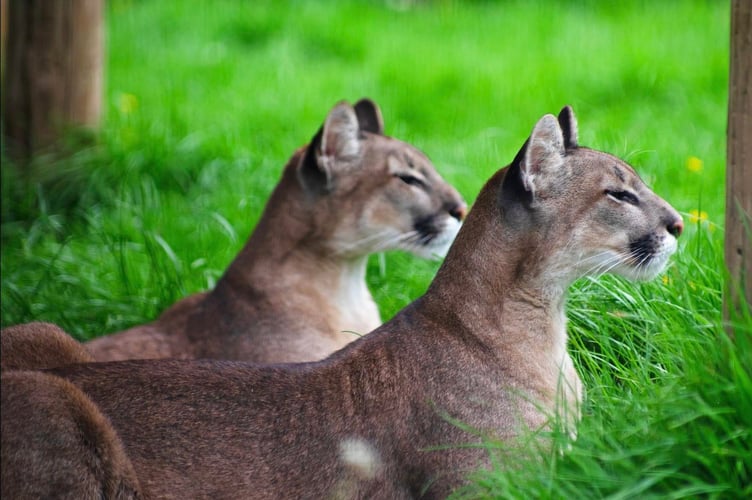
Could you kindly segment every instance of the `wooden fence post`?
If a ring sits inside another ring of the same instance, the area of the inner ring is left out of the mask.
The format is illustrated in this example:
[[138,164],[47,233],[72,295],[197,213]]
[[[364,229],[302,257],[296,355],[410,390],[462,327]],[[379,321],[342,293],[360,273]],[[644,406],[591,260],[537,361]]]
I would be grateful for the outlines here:
[[56,143],[65,129],[71,126],[97,127],[101,116],[104,46],[104,0],[10,0],[7,5],[7,18],[6,63],[4,72],[3,121],[7,149],[11,156],[21,159],[26,159]]
[[748,307],[752,298],[752,205],[752,2],[748,0],[732,0],[731,9],[730,64],[727,142],[726,218],[725,223],[725,260],[730,279],[724,297],[724,312],[725,320],[731,318],[741,310],[743,298],[741,294],[745,294]]
[[7,35],[7,25],[8,27],[7,18],[7,0],[0,0],[0,57],[2,60],[2,67],[5,68],[5,50]]

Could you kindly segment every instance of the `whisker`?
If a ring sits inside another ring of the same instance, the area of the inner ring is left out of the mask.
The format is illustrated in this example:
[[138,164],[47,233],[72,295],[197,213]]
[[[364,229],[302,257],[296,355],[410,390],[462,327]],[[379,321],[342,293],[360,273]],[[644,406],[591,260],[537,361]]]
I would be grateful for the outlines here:
[[431,243],[441,238],[448,230],[448,224],[444,223],[438,232],[434,233],[432,232],[428,233],[413,229],[409,231],[400,233],[396,232],[395,228],[387,228],[377,232],[372,233],[364,237],[354,241],[348,241],[341,239],[332,243],[336,250],[336,255],[344,255],[359,252],[364,254],[397,249],[414,252],[424,252]]
[[368,247],[379,248],[383,246],[381,239],[387,241],[393,239],[392,229],[386,229],[379,232],[372,233],[361,239],[353,241],[347,241],[339,240],[334,242],[334,245],[337,249],[336,254],[339,255],[346,254],[359,249],[364,249],[363,253],[370,253],[377,250],[373,250]]

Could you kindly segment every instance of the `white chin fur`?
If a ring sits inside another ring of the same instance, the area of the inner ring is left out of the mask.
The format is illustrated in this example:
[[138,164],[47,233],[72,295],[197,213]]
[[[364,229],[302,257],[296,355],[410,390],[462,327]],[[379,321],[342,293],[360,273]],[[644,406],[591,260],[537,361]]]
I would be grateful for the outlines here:
[[414,254],[423,258],[432,259],[444,258],[448,252],[461,227],[462,223],[453,217],[447,217],[445,222],[443,231],[432,240],[428,245],[417,248],[411,249]]
[[663,272],[667,266],[670,256],[677,250],[677,241],[675,237],[671,236],[667,236],[663,241],[661,247],[656,252],[647,264],[637,267],[629,265],[621,265],[614,269],[614,273],[635,281],[645,281],[653,279]]
[[[572,277],[576,279],[584,275],[591,276],[597,276],[607,273],[618,275],[634,281],[645,281],[653,279],[665,270],[670,256],[674,253],[677,247],[676,239],[668,234],[664,239],[660,247],[647,263],[637,266],[624,254],[618,254],[612,251],[603,251],[589,257],[581,258],[577,266],[582,274]],[[563,267],[570,267],[565,263]]]

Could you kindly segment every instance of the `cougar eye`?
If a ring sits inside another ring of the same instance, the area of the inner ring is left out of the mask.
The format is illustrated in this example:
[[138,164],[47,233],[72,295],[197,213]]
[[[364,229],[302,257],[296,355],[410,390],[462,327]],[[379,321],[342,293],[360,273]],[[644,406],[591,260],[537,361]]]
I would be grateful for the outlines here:
[[619,202],[623,202],[628,203],[634,205],[638,205],[639,201],[636,195],[628,191],[621,190],[606,190],[605,193],[607,196]]
[[416,177],[409,174],[393,174],[401,180],[406,184],[419,187],[423,186],[424,182],[420,179]]

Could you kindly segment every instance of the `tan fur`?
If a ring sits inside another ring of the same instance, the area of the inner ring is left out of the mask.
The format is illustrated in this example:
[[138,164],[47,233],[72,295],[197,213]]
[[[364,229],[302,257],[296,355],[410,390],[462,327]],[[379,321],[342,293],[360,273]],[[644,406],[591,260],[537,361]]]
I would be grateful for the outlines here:
[[[546,428],[556,411],[573,426],[581,399],[581,383],[567,352],[564,308],[566,287],[577,277],[611,270],[644,279],[662,270],[681,230],[681,218],[668,204],[650,191],[624,162],[608,154],[577,147],[574,115],[565,107],[559,118],[544,116],[513,163],[493,176],[483,189],[428,292],[378,329],[321,362],[267,367],[227,361],[134,361],[81,365],[53,371],[77,385],[108,415],[127,449],[147,498],[174,498],[442,498],[459,485],[470,470],[489,464],[483,448],[463,445],[480,443],[483,435],[511,441],[523,430]],[[637,204],[626,203],[624,191],[636,197]]]
[[86,343],[97,360],[148,358],[213,358],[267,362],[296,362],[320,359],[382,324],[379,313],[365,282],[367,258],[370,253],[393,249],[407,250],[421,256],[444,255],[456,234],[466,207],[459,193],[441,178],[427,157],[411,145],[383,135],[382,115],[373,101],[361,100],[353,107],[343,102],[334,107],[310,145],[294,153],[252,236],[211,292],[195,295],[177,303],[154,322]]
[[108,421],[91,401],[73,384],[53,375],[28,371],[4,371],[0,377],[2,408],[0,415],[1,460],[0,467],[0,492],[3,499],[66,499],[75,500],[134,499],[141,498],[136,475],[117,435]]
[[0,369],[5,370],[21,370],[50,368],[69,364],[89,362],[94,360],[90,353],[78,342],[56,325],[49,323],[34,322],[25,324],[12,326],[0,330]]
[[34,322],[0,329],[0,366],[2,370],[1,439],[0,490],[2,498],[24,499],[49,498],[78,500],[107,498],[116,499],[140,499],[138,481],[119,439],[109,422],[86,395],[71,383],[53,375],[27,371],[95,361],[84,347],[58,326],[50,323]]

